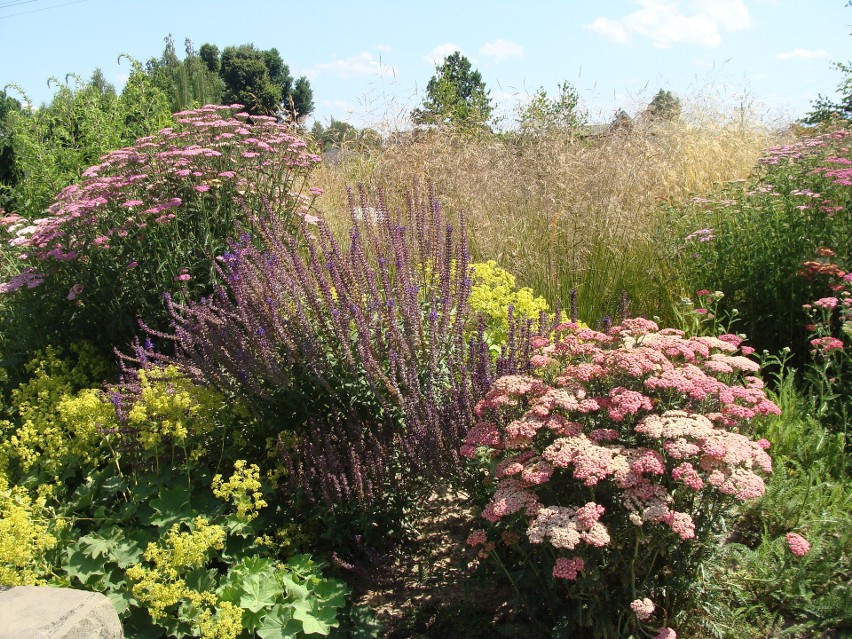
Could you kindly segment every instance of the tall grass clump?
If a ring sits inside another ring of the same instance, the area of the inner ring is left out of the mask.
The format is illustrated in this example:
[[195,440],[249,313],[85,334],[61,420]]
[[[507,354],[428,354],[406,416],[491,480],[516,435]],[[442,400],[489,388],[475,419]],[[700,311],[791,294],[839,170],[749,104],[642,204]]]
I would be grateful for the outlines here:
[[725,296],[720,305],[720,312],[737,316],[740,328],[750,335],[755,347],[777,353],[786,346],[793,347],[797,365],[801,366],[810,347],[807,341],[809,319],[805,305],[822,298],[836,296],[831,287],[844,286],[836,281],[845,275],[843,267],[852,264],[852,215],[849,165],[852,161],[848,130],[838,130],[769,149],[760,160],[760,169],[754,177],[693,199],[687,206],[675,207],[670,213],[669,224],[680,232],[675,239],[674,254],[688,291],[707,289],[722,291]]
[[[578,290],[580,317],[590,323],[617,309],[610,302],[627,289],[635,314],[667,314],[667,308],[675,299],[655,233],[659,201],[682,201],[723,181],[745,177],[772,137],[764,128],[718,117],[685,116],[679,121],[638,123],[632,129],[585,136],[558,130],[532,138],[513,133],[470,135],[446,128],[391,136],[382,148],[346,159],[334,166],[322,167],[315,176],[330,194],[355,181],[384,186],[402,185],[414,175],[439,185],[441,200],[454,209],[465,211],[470,224],[472,253],[477,260],[493,259],[520,277],[522,283],[552,302],[559,301],[566,307],[570,290]],[[344,202],[329,199],[324,203],[329,215],[335,210],[345,210]]]
[[237,106],[211,106],[175,114],[175,126],[137,140],[135,144],[109,153],[83,172],[83,181],[64,188],[45,212],[35,219],[12,213],[1,220],[6,236],[4,252],[11,276],[1,285],[6,357],[18,356],[50,342],[68,343],[98,335],[105,349],[128,343],[139,318],[162,329],[167,316],[163,292],[182,292],[188,299],[211,292],[216,276],[213,257],[224,251],[237,223],[249,225],[244,211],[269,207],[295,228],[314,198],[305,178],[320,158],[306,151],[306,143],[272,118],[248,115]]

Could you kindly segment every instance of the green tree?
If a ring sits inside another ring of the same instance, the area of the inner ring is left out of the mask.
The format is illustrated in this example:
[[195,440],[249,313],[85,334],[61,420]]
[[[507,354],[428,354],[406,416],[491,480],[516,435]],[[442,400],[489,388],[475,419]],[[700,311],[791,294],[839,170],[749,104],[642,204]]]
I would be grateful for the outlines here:
[[17,181],[11,131],[7,116],[13,111],[20,111],[21,106],[19,101],[8,95],[5,89],[0,91],[0,208],[6,208],[8,204],[7,199],[8,190],[15,185]]
[[220,67],[220,53],[217,46],[209,43],[204,43],[199,50],[199,55],[207,68],[210,72],[218,74]]
[[[224,83],[224,102],[243,104],[250,113],[273,115],[287,114],[291,119],[301,119],[309,115],[313,110],[313,94],[308,81],[304,76],[294,82],[288,67],[283,61],[278,51],[274,48],[264,51],[256,48],[251,43],[237,46],[229,46],[223,50],[220,61],[219,74]],[[212,55],[208,54],[208,59],[212,60]]]
[[558,86],[559,94],[555,99],[550,99],[543,87],[538,89],[528,102],[519,107],[517,119],[521,135],[539,137],[557,131],[576,133],[587,123],[588,113],[579,107],[579,94],[574,86],[567,82],[563,82]]
[[653,121],[674,121],[680,118],[682,107],[680,99],[676,97],[673,93],[667,90],[660,89],[657,94],[653,97],[646,110],[646,116]]
[[51,79],[56,91],[50,103],[36,109],[14,109],[9,111],[5,120],[14,158],[15,180],[9,195],[9,208],[29,218],[42,217],[43,212],[59,191],[78,179],[82,170],[97,163],[106,152],[131,144],[136,138],[153,133],[171,121],[168,100],[138,63],[133,61],[134,68],[120,97],[116,94],[97,71],[88,83],[71,74],[63,84]]
[[293,112],[298,120],[303,119],[314,110],[313,93],[312,89],[306,77],[302,76],[295,81],[292,94],[292,102],[290,110]]
[[838,83],[836,91],[840,98],[836,100],[821,94],[813,104],[813,109],[802,119],[802,123],[813,125],[830,124],[842,121],[852,121],[852,62],[847,63],[833,62],[834,68],[840,71],[842,75],[841,81]]
[[436,72],[427,84],[427,95],[421,108],[412,111],[412,117],[415,122],[421,124],[446,124],[466,128],[479,128],[487,125],[493,110],[488,91],[479,71],[473,70],[470,61],[458,51],[445,58],[443,64],[436,66]]
[[222,102],[223,84],[217,71],[211,71],[207,63],[195,49],[191,40],[185,39],[185,56],[182,61],[177,56],[173,39],[170,35],[165,38],[165,47],[161,56],[148,61],[146,67],[154,82],[168,97],[171,111],[176,112],[208,104],[217,104]]

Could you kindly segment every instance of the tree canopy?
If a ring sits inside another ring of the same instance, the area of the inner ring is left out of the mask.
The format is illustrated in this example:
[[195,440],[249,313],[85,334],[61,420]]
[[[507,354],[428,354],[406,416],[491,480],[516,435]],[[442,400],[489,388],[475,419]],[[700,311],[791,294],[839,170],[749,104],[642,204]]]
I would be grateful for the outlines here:
[[587,123],[588,115],[586,111],[580,108],[580,101],[579,94],[574,86],[566,81],[558,86],[559,95],[551,99],[543,87],[538,89],[531,97],[529,101],[519,106],[517,117],[520,133],[525,136],[537,137],[557,131],[572,133],[576,133]]
[[682,109],[681,100],[671,91],[660,89],[650,102],[645,112],[646,116],[653,121],[673,121],[679,119]]
[[219,75],[224,84],[223,100],[227,103],[242,103],[250,113],[269,115],[287,114],[291,119],[302,119],[313,111],[313,92],[307,79],[303,76],[294,81],[288,66],[284,63],[277,49],[259,50],[252,44],[226,47],[219,57],[217,47],[205,43],[202,47],[204,63],[208,69],[218,68]]
[[212,71],[206,60],[195,49],[193,44],[189,39],[185,39],[185,57],[181,61],[177,56],[172,35],[165,37],[165,48],[160,58],[153,58],[146,64],[146,70],[152,77],[156,86],[168,96],[171,110],[175,112],[193,108],[201,105],[222,102],[223,84],[218,74],[218,70]]
[[488,91],[479,71],[473,69],[469,60],[461,52],[457,51],[445,58],[442,64],[436,66],[436,71],[427,84],[427,95],[420,109],[415,109],[412,113],[412,119],[419,124],[447,124],[464,127],[481,127],[486,125],[491,116],[493,109]]

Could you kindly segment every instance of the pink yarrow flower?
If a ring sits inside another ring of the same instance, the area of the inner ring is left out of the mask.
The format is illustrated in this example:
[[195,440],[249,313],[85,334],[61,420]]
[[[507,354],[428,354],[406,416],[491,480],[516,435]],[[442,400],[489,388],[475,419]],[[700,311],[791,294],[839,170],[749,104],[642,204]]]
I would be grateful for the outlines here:
[[829,310],[833,309],[837,307],[839,302],[838,298],[834,297],[825,297],[827,298],[822,298],[813,302],[813,306],[824,309]]
[[652,615],[655,609],[654,603],[648,598],[641,599],[638,599],[631,602],[630,607],[640,621],[645,621]]
[[576,579],[579,572],[583,570],[585,566],[584,560],[578,556],[571,558],[558,558],[554,566],[552,575],[555,577],[572,581]]
[[837,351],[841,351],[844,349],[844,345],[843,341],[837,338],[829,336],[817,338],[810,342],[814,349],[823,353],[828,353]]
[[802,536],[796,533],[788,533],[786,536],[786,541],[791,553],[797,557],[801,557],[808,553],[811,547],[809,542]]

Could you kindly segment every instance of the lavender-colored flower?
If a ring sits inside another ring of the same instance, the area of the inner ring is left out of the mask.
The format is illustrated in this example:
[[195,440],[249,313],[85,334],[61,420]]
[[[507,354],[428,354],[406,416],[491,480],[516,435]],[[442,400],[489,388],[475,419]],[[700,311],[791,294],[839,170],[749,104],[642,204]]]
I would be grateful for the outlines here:
[[[389,215],[382,193],[371,207],[382,214],[375,220],[354,219],[348,247],[340,246],[322,219],[312,235],[304,225],[294,234],[276,216],[252,216],[253,238],[244,232],[217,261],[218,276],[229,285],[204,303],[173,304],[172,315],[177,356],[151,355],[156,361],[177,363],[197,379],[243,398],[273,431],[296,431],[298,437],[278,446],[293,489],[304,491],[308,498],[327,502],[372,501],[397,482],[401,467],[405,483],[416,477],[442,477],[458,471],[461,441],[474,420],[473,407],[495,375],[482,334],[468,341],[469,252],[462,222],[456,230],[447,224],[435,200],[413,192],[407,214]],[[511,344],[513,364],[503,364],[506,371],[529,360],[529,325],[515,328],[518,344]],[[367,207],[366,191],[359,190],[360,207],[355,205],[356,192],[350,191],[352,212]],[[397,221],[405,215],[409,221],[403,228]]]

